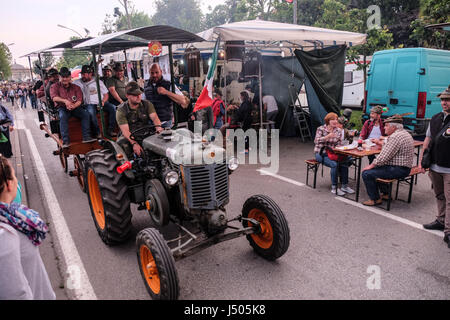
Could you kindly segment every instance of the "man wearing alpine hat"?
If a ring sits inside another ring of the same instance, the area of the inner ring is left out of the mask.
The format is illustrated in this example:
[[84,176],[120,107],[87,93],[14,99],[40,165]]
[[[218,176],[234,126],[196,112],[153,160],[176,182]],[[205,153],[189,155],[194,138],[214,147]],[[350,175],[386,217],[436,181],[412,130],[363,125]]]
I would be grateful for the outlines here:
[[[400,115],[395,115],[385,120],[385,132],[388,137],[386,143],[382,148],[381,152],[377,158],[368,166],[363,169],[362,176],[370,200],[363,202],[364,205],[373,206],[382,203],[382,200],[388,200],[388,195],[384,184],[377,185],[376,179],[396,179],[405,177],[409,175],[413,165],[414,149],[414,141],[411,135],[403,127],[403,119]],[[381,198],[378,190],[379,186],[383,194]]]
[[442,111],[432,117],[427,131],[423,150],[430,148],[431,154],[431,164],[429,172],[429,176],[432,183],[437,202],[438,213],[435,221],[431,223],[423,225],[424,229],[440,230],[444,231],[444,240],[450,249],[450,151],[450,86],[438,95],[441,101]]

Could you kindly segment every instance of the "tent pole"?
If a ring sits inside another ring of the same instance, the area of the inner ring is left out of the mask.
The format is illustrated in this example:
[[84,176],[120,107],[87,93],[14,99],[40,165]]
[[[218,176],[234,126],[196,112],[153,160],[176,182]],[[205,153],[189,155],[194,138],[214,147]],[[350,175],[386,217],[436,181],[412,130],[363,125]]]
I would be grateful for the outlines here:
[[[99,102],[98,106],[100,113],[101,123],[103,136],[107,137],[106,136],[105,123],[103,110],[103,106],[102,104],[103,98],[101,94],[99,78],[98,71],[98,65],[97,65],[95,49],[92,49],[94,72],[96,82],[98,98]],[[111,123],[109,127],[112,127]]]
[[259,60],[259,94],[260,120],[260,130],[263,126],[263,110],[262,91],[262,81],[261,66],[262,54]]
[[[169,53],[169,62],[170,68],[171,82],[172,92],[175,93],[175,81],[174,77],[173,60],[173,55],[172,44],[170,44],[168,45]],[[177,104],[175,103],[173,103],[173,111],[175,123],[172,127],[177,128],[178,122],[178,113]]]
[[44,88],[44,92],[46,99],[47,102],[47,96],[45,88],[44,69],[43,71],[43,69],[41,55],[42,54],[38,53],[38,56],[40,68],[41,80],[43,83]]
[[124,55],[125,67],[126,73],[126,77],[128,77],[128,80],[131,81],[130,77],[128,75],[128,63],[126,50],[127,49],[123,50]]
[[226,71],[227,59],[226,54],[227,50],[227,45],[225,42],[224,49],[225,53],[224,62],[223,72],[224,82],[224,91],[226,91],[222,93],[225,98],[225,125],[227,122],[227,108],[228,104],[227,97],[227,90],[226,75]]
[[30,70],[31,81],[34,81],[33,77],[33,73],[32,68],[31,59],[29,55],[28,58]]

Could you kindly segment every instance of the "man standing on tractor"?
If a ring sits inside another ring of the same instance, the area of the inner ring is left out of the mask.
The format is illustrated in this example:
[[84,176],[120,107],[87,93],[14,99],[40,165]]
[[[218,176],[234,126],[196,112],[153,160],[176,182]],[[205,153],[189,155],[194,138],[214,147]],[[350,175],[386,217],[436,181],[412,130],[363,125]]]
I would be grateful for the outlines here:
[[164,122],[163,127],[172,127],[173,123],[173,102],[177,103],[184,109],[188,107],[189,103],[180,90],[175,86],[176,93],[171,92],[171,82],[163,79],[161,67],[155,63],[150,66],[150,78],[144,89],[146,99],[150,101],[155,107],[159,119]]
[[131,154],[131,148],[136,155],[140,156],[143,150],[141,146],[136,141],[131,138],[131,132],[149,125],[149,120],[152,120],[158,133],[162,131],[161,122],[155,110],[155,108],[151,102],[146,100],[142,100],[142,92],[137,82],[132,81],[126,85],[126,96],[128,100],[119,106],[116,113],[117,122],[121,130],[123,136],[119,138],[117,142],[121,145],[127,155]]
[[88,143],[97,141],[91,137],[90,122],[90,117],[88,111],[82,106],[83,102],[83,94],[80,88],[71,82],[71,73],[69,69],[65,67],[62,67],[59,73],[60,77],[60,81],[52,85],[50,89],[50,97],[58,109],[60,121],[60,131],[63,142],[63,148],[68,148],[70,143],[69,132],[69,123],[68,125],[69,118],[73,116],[77,118],[81,121],[83,143]]
[[[91,117],[91,121],[95,137],[100,135],[100,130],[97,118],[97,111],[100,107],[99,102],[96,82],[93,78],[93,69],[88,65],[83,65],[81,72],[81,79],[74,80],[74,84],[79,86],[82,90],[84,98],[84,104]],[[99,85],[102,99],[101,106],[108,114],[108,129],[107,134],[111,137],[116,136],[115,132],[116,120],[116,107],[108,101],[109,97],[108,91],[102,81]]]
[[124,70],[123,66],[118,62],[114,67],[115,75],[105,80],[105,84],[109,92],[109,102],[116,106],[122,104],[126,99],[126,92],[125,88],[128,80],[125,76]]

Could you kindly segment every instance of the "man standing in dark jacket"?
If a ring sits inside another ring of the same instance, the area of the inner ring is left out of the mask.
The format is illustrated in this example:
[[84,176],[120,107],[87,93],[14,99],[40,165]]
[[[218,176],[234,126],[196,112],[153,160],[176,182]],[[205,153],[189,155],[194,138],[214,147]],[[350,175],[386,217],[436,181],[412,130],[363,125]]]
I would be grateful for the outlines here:
[[437,201],[438,212],[436,220],[431,223],[423,225],[424,229],[440,230],[444,230],[444,240],[450,249],[450,159],[450,86],[437,96],[441,98],[441,104],[443,111],[433,116],[428,129],[424,143],[424,150],[431,146],[431,164],[429,174]]
[[[155,63],[150,66],[150,77],[144,89],[145,97],[155,106],[156,112],[164,128],[173,126],[173,102],[177,103],[183,108],[188,108],[189,103],[185,97],[180,91],[173,93],[171,89],[171,82],[163,79],[161,67]],[[176,91],[179,88],[175,88]]]

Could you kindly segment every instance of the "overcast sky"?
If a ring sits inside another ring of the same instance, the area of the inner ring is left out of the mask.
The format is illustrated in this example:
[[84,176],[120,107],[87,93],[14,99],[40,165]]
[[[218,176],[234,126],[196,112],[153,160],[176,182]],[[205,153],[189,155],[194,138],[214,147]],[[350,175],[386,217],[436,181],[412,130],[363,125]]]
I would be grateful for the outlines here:
[[[78,0],[74,1],[60,0],[10,0],[1,2],[0,19],[0,42],[7,44],[14,43],[10,48],[14,59],[18,63],[28,67],[28,59],[19,57],[39,49],[51,46],[65,41],[77,34],[72,31],[57,27],[58,24],[71,28],[84,35],[84,28],[88,29],[93,37],[98,35],[101,30],[102,23],[107,13],[113,13],[114,7],[121,7],[118,0]],[[151,16],[155,13],[154,0],[131,0],[138,11],[143,11]],[[223,0],[200,0],[202,12],[207,13],[209,5],[213,7],[223,2]]]

